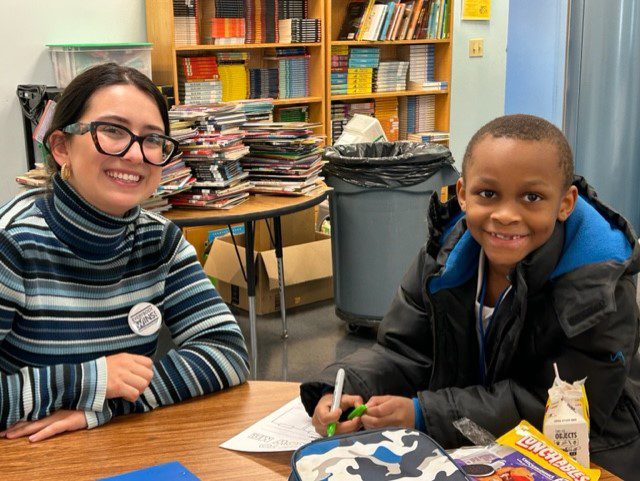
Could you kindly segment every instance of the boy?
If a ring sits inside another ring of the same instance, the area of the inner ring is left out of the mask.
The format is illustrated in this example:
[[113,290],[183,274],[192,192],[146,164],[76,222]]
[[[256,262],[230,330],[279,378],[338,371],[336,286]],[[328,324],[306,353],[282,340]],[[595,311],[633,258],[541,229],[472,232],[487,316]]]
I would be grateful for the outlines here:
[[[457,198],[442,205],[434,195],[429,210],[430,237],[407,272],[378,332],[378,343],[371,349],[358,351],[325,369],[317,380],[301,385],[301,397],[317,431],[325,435],[327,423],[337,421],[343,410],[365,401],[369,409],[362,418],[338,423],[337,433],[394,425],[422,429],[447,448],[468,443],[452,425],[455,420],[466,416],[495,435],[503,434],[524,418],[541,428],[548,388],[553,384],[555,361],[564,380],[572,381],[585,377],[591,415],[591,451],[593,461],[630,480],[640,472],[640,397],[638,369],[638,311],[634,276],[640,268],[640,250],[633,229],[621,216],[599,202],[594,191],[578,176],[574,182],[571,150],[563,134],[548,121],[528,115],[510,115],[493,120],[479,130],[470,141],[463,160],[462,177],[457,184]],[[330,411],[332,382],[339,366],[347,372],[340,410]]]

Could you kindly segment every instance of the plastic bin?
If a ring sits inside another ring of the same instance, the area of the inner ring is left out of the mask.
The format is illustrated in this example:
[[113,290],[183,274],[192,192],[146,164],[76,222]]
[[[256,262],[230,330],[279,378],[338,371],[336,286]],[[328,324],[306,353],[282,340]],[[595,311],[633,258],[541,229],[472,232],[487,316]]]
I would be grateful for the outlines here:
[[326,183],[334,189],[330,196],[330,212],[332,239],[335,308],[337,316],[348,323],[348,328],[353,331],[362,326],[376,326],[388,309],[403,276],[417,253],[428,238],[427,217],[428,203],[433,192],[440,192],[441,187],[455,183],[459,176],[458,172],[451,164],[451,158],[448,149],[444,149],[448,154],[448,161],[439,162],[439,168],[420,183],[393,187],[367,187],[348,182],[326,172]]
[[55,74],[57,87],[62,88],[66,87],[74,77],[95,65],[112,62],[123,66],[135,68],[150,78],[152,74],[151,65],[151,43],[120,43],[116,44],[56,44],[48,45]]

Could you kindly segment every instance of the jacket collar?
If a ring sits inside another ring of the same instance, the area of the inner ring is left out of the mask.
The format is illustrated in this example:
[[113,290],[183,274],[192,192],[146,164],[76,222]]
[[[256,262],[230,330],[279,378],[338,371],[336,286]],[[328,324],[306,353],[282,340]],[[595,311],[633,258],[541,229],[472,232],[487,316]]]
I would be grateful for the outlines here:
[[71,250],[80,254],[84,257],[94,259],[107,259],[117,255],[119,246],[121,247],[127,233],[127,228],[136,221],[140,213],[141,209],[137,206],[129,211],[122,217],[113,216],[99,210],[82,198],[68,183],[61,179],[60,174],[54,174],[52,182],[52,195],[42,197],[37,201],[47,223],[57,238],[68,246]]

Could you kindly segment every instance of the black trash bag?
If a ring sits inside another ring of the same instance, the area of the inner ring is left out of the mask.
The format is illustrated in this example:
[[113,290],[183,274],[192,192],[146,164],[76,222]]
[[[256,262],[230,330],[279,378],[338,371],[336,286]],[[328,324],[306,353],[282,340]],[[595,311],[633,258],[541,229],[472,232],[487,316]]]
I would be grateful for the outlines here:
[[352,184],[369,188],[391,188],[411,186],[425,181],[444,166],[453,164],[453,158],[448,148],[439,144],[412,142],[377,142],[326,147],[323,158],[328,161],[323,170],[326,175],[332,175]]

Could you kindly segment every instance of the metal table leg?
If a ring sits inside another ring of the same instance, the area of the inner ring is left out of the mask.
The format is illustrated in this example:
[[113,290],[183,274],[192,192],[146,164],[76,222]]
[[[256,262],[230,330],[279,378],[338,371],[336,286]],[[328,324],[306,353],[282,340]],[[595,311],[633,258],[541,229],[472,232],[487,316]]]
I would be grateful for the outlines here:
[[245,223],[245,243],[247,287],[249,314],[251,353],[251,369],[253,379],[257,379],[258,370],[257,365],[258,354],[257,341],[256,316],[255,297],[255,286],[256,282],[255,275],[254,248],[254,223],[250,221]]
[[288,335],[285,300],[284,283],[283,256],[282,244],[281,221],[280,217],[278,216],[273,218],[274,224],[275,247],[278,270],[278,281],[280,301],[280,309],[283,329],[282,334],[282,339],[286,339]]

